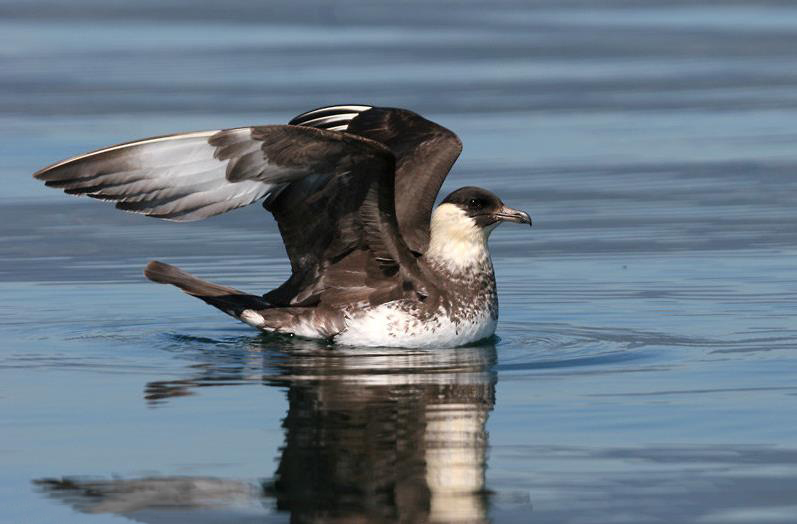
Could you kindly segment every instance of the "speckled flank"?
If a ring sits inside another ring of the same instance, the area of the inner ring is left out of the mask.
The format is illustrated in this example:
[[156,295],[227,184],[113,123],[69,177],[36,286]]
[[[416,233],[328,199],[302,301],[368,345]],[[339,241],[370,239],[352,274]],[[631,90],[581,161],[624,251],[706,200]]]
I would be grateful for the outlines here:
[[498,303],[493,268],[487,249],[477,263],[455,269],[443,262],[434,261],[429,265],[445,284],[447,292],[436,307],[430,307],[420,301],[402,300],[390,302],[367,310],[351,309],[359,313],[348,315],[346,330],[334,340],[343,344],[377,346],[412,347],[433,347],[462,345],[489,337],[495,332],[498,318]]

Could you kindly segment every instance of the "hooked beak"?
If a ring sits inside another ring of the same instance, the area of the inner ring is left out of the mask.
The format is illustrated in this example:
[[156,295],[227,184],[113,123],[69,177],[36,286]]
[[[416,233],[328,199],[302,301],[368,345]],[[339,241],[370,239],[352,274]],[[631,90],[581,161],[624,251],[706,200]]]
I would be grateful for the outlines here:
[[504,206],[493,215],[498,221],[507,221],[532,225],[532,221],[530,217],[526,212],[510,208],[506,206]]

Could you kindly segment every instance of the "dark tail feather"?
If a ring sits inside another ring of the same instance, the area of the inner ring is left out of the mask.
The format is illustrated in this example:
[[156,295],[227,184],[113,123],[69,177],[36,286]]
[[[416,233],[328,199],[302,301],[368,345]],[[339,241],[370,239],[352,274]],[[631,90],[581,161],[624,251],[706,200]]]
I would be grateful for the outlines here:
[[270,307],[269,303],[259,296],[247,294],[238,290],[204,281],[174,266],[156,261],[151,261],[147,266],[144,273],[147,278],[158,283],[174,285],[190,295],[194,296],[219,309],[237,318],[243,310],[250,309],[261,310]]

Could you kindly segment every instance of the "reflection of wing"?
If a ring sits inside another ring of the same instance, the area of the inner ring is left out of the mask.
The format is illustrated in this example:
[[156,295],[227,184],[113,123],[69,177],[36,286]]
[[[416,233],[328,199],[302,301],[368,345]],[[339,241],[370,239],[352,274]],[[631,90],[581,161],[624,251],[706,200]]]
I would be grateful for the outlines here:
[[[100,480],[62,479],[38,481],[40,489],[86,513],[111,512],[148,524],[172,522],[223,522],[241,524],[266,521],[261,513],[243,514],[239,508],[260,508],[272,506],[291,513],[290,522],[398,522],[487,523],[485,483],[487,436],[485,424],[494,403],[495,372],[495,346],[486,346],[428,351],[394,349],[364,353],[360,350],[330,352],[317,343],[295,341],[295,351],[284,347],[254,352],[251,361],[230,360],[216,351],[201,352],[209,361],[198,367],[202,373],[191,380],[150,384],[147,392],[156,390],[165,396],[184,395],[190,389],[210,385],[238,384],[247,380],[287,389],[288,411],[283,423],[285,439],[274,480],[256,486],[247,482],[204,477],[158,477]],[[173,520],[164,520],[164,509],[172,513]],[[239,365],[237,374],[230,370]],[[258,344],[251,349],[264,349]]]
[[246,482],[210,477],[175,476],[171,477],[147,477],[135,479],[88,479],[76,478],[44,479],[33,481],[38,489],[52,498],[60,500],[79,511],[90,514],[110,513],[125,516],[137,522],[148,524],[163,524],[179,522],[217,522],[246,523],[259,522],[271,512],[262,507],[262,493],[257,485]]
[[427,249],[429,238],[429,223],[436,196],[446,176],[461,152],[462,144],[453,132],[408,110],[389,108],[372,108],[368,106],[352,105],[321,108],[295,117],[290,124],[338,130],[372,139],[386,145],[396,157],[396,210],[401,234],[408,247],[419,254]]

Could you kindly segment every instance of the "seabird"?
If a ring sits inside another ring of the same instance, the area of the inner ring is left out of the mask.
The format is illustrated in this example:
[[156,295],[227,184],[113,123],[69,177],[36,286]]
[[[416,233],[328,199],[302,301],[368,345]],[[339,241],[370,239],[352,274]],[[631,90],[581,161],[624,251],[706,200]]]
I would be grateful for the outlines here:
[[34,177],[67,193],[116,202],[119,209],[174,221],[196,221],[265,199],[263,205],[276,219],[292,267],[289,280],[261,296],[203,281],[171,265],[152,260],[144,271],[149,280],[173,285],[236,318],[263,331],[326,339],[342,344],[368,346],[433,347],[465,345],[493,335],[499,314],[494,272],[487,243],[491,231],[503,221],[532,224],[528,213],[507,207],[495,194],[477,187],[463,187],[448,195],[436,209],[434,203],[441,185],[461,151],[461,142],[453,132],[408,110],[355,105],[318,108],[295,117],[288,125],[269,125],[167,135],[116,145],[65,160],[38,171]]

